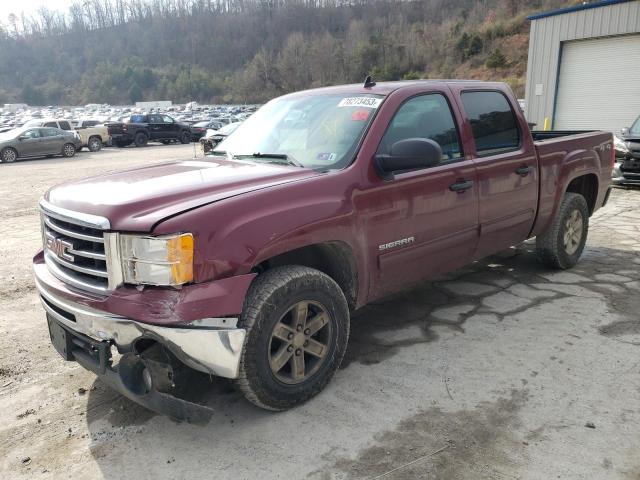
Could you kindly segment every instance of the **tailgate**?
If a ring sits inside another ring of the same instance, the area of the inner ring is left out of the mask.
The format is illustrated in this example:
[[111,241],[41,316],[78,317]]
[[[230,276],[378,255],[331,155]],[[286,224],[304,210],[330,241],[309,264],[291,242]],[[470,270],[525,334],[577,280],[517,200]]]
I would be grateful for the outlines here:
[[106,123],[107,130],[109,135],[120,134],[122,134],[126,132],[125,124],[121,123],[108,123],[107,125]]

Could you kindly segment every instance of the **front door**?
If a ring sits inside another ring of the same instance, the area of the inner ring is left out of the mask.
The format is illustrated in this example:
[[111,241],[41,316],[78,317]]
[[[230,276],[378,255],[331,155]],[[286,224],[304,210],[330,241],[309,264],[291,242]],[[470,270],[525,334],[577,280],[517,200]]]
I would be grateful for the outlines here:
[[459,95],[461,106],[470,122],[470,127],[475,146],[474,161],[476,166],[479,201],[480,240],[474,258],[481,258],[521,242],[527,238],[532,228],[536,213],[538,196],[538,170],[537,159],[530,135],[522,134],[527,131],[522,115],[517,115],[513,110],[505,92],[495,90],[462,90]]
[[163,115],[162,118],[165,130],[166,138],[179,138],[179,127],[172,118],[166,115]]
[[377,259],[377,270],[372,273],[369,299],[376,298],[399,290],[418,281],[464,265],[470,260],[478,239],[478,211],[475,167],[472,160],[465,158],[452,112],[445,95],[438,93],[427,93],[410,98],[399,107],[380,143],[377,153],[388,153],[395,142],[410,138],[427,138],[435,141],[442,147],[443,155],[440,163],[432,167],[398,174],[390,181],[382,180],[358,199],[359,214],[363,220],[370,256]]
[[19,137],[16,147],[20,157],[27,157],[40,155],[43,151],[42,145],[40,142],[40,128],[32,128],[23,132]]

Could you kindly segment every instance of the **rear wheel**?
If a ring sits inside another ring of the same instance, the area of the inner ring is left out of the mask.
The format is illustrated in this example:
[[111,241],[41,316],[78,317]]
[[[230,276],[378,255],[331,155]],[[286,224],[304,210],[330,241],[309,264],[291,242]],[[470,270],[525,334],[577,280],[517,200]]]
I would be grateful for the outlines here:
[[320,271],[300,266],[277,267],[260,275],[253,283],[248,293],[239,326],[247,330],[247,336],[240,364],[237,384],[248,400],[260,407],[271,410],[284,410],[303,403],[320,392],[331,379],[339,366],[346,349],[349,330],[349,312],[345,297],[339,286],[329,277]]
[[102,143],[99,137],[91,137],[88,142],[88,149],[92,152],[96,152],[102,149]]
[[134,138],[134,142],[136,146],[137,147],[141,147],[146,146],[148,141],[148,137],[145,133],[141,132],[136,133],[136,134]]
[[536,248],[539,258],[548,265],[560,269],[567,269],[573,267],[578,261],[584,249],[588,233],[589,211],[586,200],[582,195],[575,193],[566,193],[559,208],[557,215],[548,231],[536,238]]
[[187,131],[183,131],[181,135],[180,140],[182,144],[187,144],[191,142],[191,136],[190,132]]
[[73,144],[69,143],[63,145],[62,151],[62,155],[65,157],[69,158],[74,156],[76,152],[76,148]]
[[0,158],[2,162],[6,163],[10,163],[15,161],[18,157],[17,151],[13,148],[7,147],[0,152]]

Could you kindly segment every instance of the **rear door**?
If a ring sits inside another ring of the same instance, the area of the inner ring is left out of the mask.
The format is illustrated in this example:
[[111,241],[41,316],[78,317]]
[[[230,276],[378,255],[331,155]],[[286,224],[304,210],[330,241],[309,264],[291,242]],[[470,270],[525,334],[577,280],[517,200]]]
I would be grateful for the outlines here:
[[42,154],[60,154],[64,143],[64,135],[62,130],[57,128],[42,128],[40,130],[41,138]]
[[426,138],[436,141],[443,150],[442,162],[431,167],[398,174],[390,181],[381,180],[358,200],[359,214],[363,220],[371,257],[377,258],[378,272],[372,276],[371,298],[383,296],[423,279],[468,263],[477,243],[478,208],[475,184],[475,167],[472,160],[465,158],[456,124],[456,118],[443,92],[427,92],[409,98],[399,106],[379,144],[377,154],[388,153],[395,142],[410,138]]
[[153,114],[148,115],[149,121],[149,125],[150,139],[156,139],[165,138],[164,125],[162,121],[162,117],[159,115]]
[[479,200],[479,216],[480,238],[474,258],[481,258],[521,242],[528,238],[536,215],[538,194],[538,170],[537,159],[530,134],[522,115],[517,115],[512,106],[515,100],[504,91],[496,90],[477,90],[465,89],[457,92],[461,107],[467,120],[466,128],[473,140],[471,148],[477,171],[477,180]]

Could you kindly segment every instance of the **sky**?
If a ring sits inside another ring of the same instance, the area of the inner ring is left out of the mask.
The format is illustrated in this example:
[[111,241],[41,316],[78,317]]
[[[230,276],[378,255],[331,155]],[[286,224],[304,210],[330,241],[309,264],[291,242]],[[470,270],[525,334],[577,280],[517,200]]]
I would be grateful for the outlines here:
[[24,11],[25,15],[30,15],[36,13],[39,7],[44,6],[51,10],[61,10],[65,12],[67,11],[69,6],[73,3],[72,0],[0,0],[0,22],[7,24],[8,23],[7,19],[10,13],[15,13],[18,17]]

